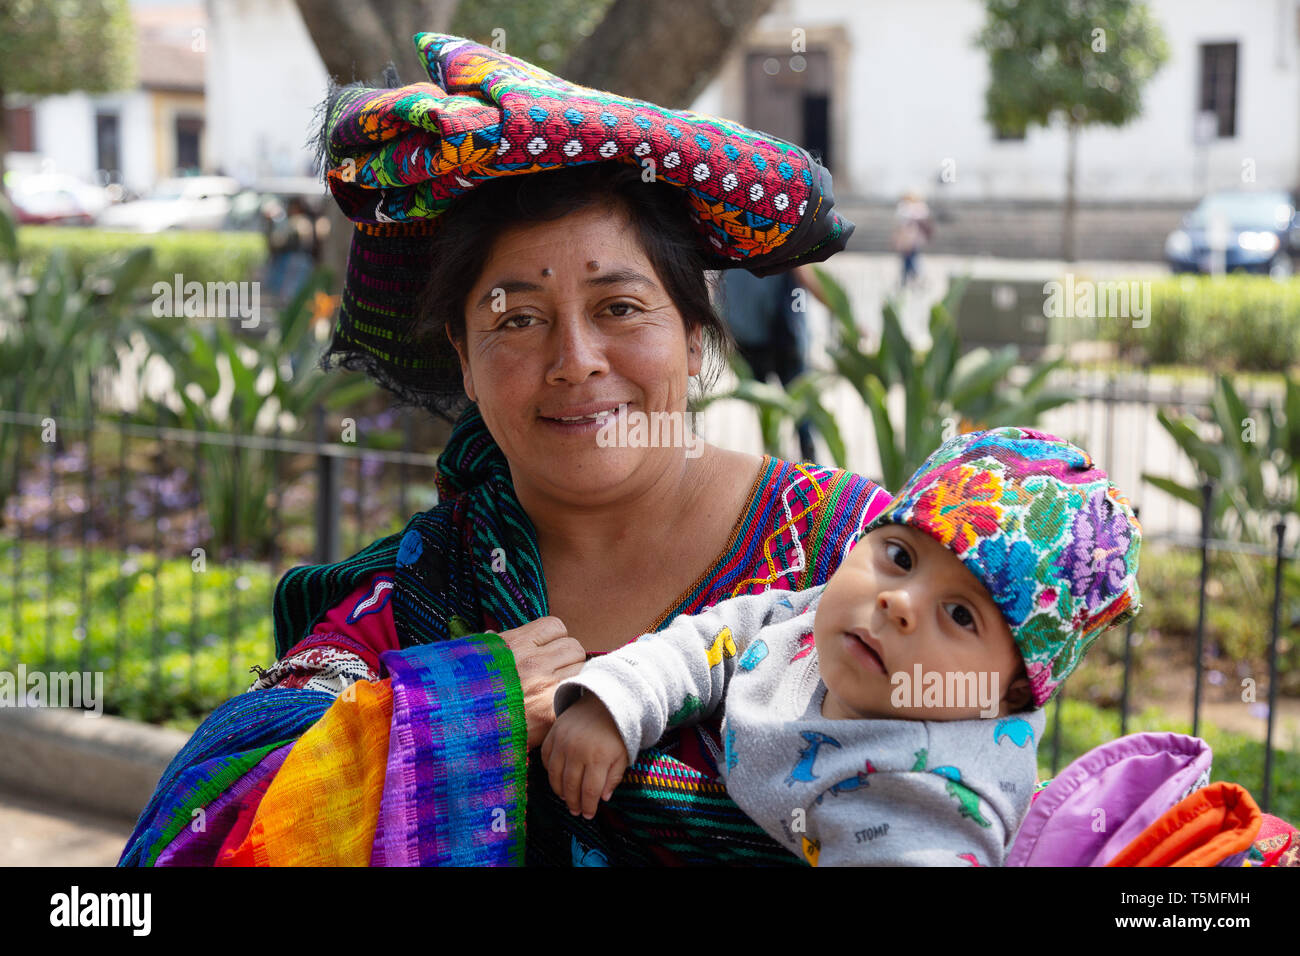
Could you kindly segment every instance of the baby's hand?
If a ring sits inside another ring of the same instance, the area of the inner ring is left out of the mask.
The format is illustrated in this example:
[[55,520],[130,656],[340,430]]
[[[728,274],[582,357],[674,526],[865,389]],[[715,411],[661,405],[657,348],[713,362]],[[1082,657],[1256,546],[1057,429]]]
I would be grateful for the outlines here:
[[557,795],[564,799],[571,812],[592,819],[601,799],[609,800],[627,765],[626,748],[613,718],[597,696],[585,695],[558,716],[542,745],[540,755],[548,771],[550,784]]

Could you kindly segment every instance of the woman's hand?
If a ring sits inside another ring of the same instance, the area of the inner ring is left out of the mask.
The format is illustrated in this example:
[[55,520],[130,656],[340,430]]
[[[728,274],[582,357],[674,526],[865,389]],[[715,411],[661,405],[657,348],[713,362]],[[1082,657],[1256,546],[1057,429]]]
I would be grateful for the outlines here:
[[559,618],[547,616],[499,634],[515,656],[515,665],[522,689],[528,736],[527,746],[530,750],[542,743],[555,720],[553,705],[555,688],[561,680],[578,675],[585,661],[585,649],[577,640],[568,636],[566,627]]
[[609,800],[627,766],[626,748],[613,718],[598,697],[585,695],[557,717],[541,748],[541,757],[548,771],[549,781],[555,793],[565,801],[571,813],[592,819],[601,799]]

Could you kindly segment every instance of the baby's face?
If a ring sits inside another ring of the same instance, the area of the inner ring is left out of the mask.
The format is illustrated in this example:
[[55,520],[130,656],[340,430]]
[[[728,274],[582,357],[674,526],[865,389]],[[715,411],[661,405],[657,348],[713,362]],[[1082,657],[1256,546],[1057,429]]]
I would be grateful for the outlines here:
[[[907,526],[885,524],[860,540],[827,584],[815,615],[814,630],[822,677],[828,689],[822,713],[829,718],[884,718],[954,720],[993,715],[990,705],[1002,716],[1017,710],[1030,699],[1028,681],[1022,675],[1022,660],[1003,616],[983,585],[952,552],[927,535]],[[937,698],[931,673],[941,675],[942,691]],[[949,673],[975,674],[973,681],[951,679]],[[964,703],[953,691],[962,687]],[[918,663],[923,680],[915,680]]]

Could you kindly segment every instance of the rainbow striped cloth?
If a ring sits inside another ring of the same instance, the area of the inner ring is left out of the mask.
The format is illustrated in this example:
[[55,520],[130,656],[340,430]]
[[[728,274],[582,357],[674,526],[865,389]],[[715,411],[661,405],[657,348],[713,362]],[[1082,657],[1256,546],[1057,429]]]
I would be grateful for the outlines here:
[[[323,691],[283,688],[250,691],[223,704],[205,720],[165,771],[124,850],[119,865],[621,865],[716,863],[802,865],[739,810],[719,782],[678,759],[668,742],[644,752],[594,821],[572,816],[550,787],[540,760],[528,761],[522,695],[512,656],[497,633],[547,615],[546,589],[533,528],[514,494],[507,462],[472,405],[458,423],[439,462],[440,503],[342,563],[292,568],[278,583],[274,604],[277,657],[299,642],[342,597],[380,570],[393,576],[392,614],[401,649],[379,655],[383,680],[354,682],[339,698]],[[795,590],[825,581],[862,524],[889,499],[877,485],[848,473],[769,460],[754,490],[741,537],[707,587],[688,596],[679,612],[695,611],[731,593],[777,587]],[[494,571],[490,555],[499,546],[512,556],[505,569]]]
[[512,655],[497,635],[477,635],[383,654],[388,679],[354,684],[338,699],[319,691],[281,689],[249,692],[223,704],[202,725],[165,772],[118,865],[521,865],[523,858],[526,727]]

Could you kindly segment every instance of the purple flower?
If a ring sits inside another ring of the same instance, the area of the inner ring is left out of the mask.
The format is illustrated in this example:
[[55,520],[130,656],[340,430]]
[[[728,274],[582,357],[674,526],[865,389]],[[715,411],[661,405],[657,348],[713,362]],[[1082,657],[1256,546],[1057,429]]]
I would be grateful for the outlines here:
[[1056,562],[1066,573],[1072,595],[1082,600],[1087,607],[1095,608],[1123,589],[1128,570],[1125,559],[1129,544],[1129,525],[1124,515],[1116,511],[1104,492],[1095,491],[1077,514],[1071,532],[1071,540]]

